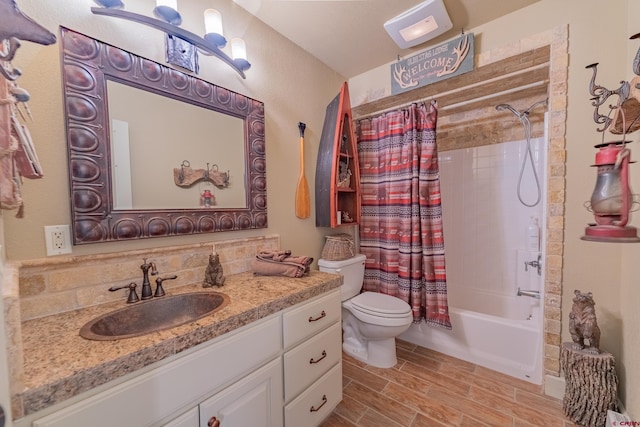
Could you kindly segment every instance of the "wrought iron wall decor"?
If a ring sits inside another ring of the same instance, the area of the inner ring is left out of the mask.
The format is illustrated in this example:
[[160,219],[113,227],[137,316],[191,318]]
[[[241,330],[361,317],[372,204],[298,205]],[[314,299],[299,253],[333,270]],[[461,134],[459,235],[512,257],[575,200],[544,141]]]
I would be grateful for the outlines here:
[[206,169],[192,169],[189,161],[184,160],[179,168],[174,168],[173,172],[175,184],[180,187],[190,187],[196,183],[203,181],[211,182],[215,186],[220,189],[228,187],[229,183],[230,172],[220,172],[217,163],[210,166],[209,162]]
[[[613,90],[608,89],[596,83],[597,71],[598,62],[585,67],[589,69],[590,67],[593,71],[589,86],[592,104],[595,108],[593,118],[595,123],[603,125],[597,132],[604,132],[608,129],[611,133],[625,135],[634,131],[640,129],[640,77],[633,78],[630,82],[626,81],[620,81],[620,85],[617,89]],[[640,76],[640,49],[638,49],[633,62],[632,69],[637,76]],[[602,114],[599,109],[614,95],[618,96],[616,105],[609,104],[607,114]],[[631,40],[640,38],[640,32],[630,37]]]

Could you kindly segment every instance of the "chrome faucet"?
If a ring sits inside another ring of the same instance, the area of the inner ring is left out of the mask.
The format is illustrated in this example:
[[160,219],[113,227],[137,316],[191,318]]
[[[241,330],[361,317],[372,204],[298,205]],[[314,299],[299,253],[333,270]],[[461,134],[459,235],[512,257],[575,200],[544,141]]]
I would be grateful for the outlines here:
[[141,299],[145,300],[153,298],[153,295],[149,279],[149,269],[151,275],[156,275],[158,274],[155,263],[153,262],[148,263],[146,258],[143,258],[143,263],[140,267],[143,273],[143,280],[141,294]]
[[518,287],[517,296],[526,296],[531,297],[536,299],[540,299],[541,297],[540,292],[536,290],[522,290]]
[[538,260],[526,261],[524,262],[525,266],[525,271],[528,271],[528,267],[530,266],[537,269],[537,273],[540,277],[541,275],[541,271],[542,267],[541,260],[541,255],[539,252],[537,259]]

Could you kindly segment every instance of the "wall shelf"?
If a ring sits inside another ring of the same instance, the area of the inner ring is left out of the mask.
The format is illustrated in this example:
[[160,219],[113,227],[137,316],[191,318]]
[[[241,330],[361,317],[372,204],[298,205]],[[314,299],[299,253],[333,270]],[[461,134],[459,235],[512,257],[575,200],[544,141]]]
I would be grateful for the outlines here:
[[[361,208],[360,197],[360,185],[357,146],[349,97],[348,86],[345,81],[340,92],[327,107],[319,148],[316,170],[316,227],[334,227],[359,224]],[[340,185],[341,174],[347,170],[351,173],[341,178],[346,184]]]

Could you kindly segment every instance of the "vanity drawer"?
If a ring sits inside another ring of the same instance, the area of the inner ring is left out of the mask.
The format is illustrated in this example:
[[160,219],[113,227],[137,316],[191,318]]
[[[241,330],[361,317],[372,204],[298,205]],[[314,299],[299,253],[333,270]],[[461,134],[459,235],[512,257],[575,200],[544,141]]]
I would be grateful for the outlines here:
[[340,320],[341,316],[341,307],[340,290],[336,289],[327,295],[287,312],[283,314],[283,333],[284,345],[285,351],[299,342],[307,338],[312,336],[325,329],[333,323]]
[[294,400],[285,407],[285,427],[297,427],[304,426],[309,427],[318,425],[339,403],[342,399],[342,371],[340,362],[320,379]]
[[334,325],[309,340],[289,351],[284,356],[284,368],[285,402],[290,400],[309,386],[332,367],[341,360],[341,327],[340,323],[334,323]]

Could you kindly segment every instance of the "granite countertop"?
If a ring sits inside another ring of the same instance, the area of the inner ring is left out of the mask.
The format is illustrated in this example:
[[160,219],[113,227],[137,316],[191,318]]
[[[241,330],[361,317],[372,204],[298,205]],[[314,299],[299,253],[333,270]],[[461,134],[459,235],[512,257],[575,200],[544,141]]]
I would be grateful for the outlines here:
[[210,315],[191,323],[138,337],[112,341],[95,341],[80,337],[79,330],[87,322],[101,315],[126,306],[125,302],[110,303],[74,311],[22,322],[22,344],[24,359],[24,389],[13,397],[13,407],[22,408],[22,416],[29,415],[115,379],[265,317],[271,314],[341,286],[342,277],[313,270],[309,275],[302,278],[255,276],[250,272],[227,276],[224,286],[204,289],[201,285],[186,285],[166,290],[168,295],[189,292],[218,291],[230,296],[230,303]]

